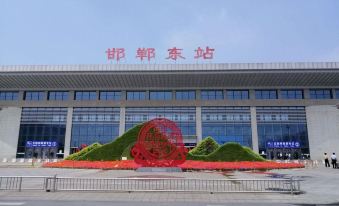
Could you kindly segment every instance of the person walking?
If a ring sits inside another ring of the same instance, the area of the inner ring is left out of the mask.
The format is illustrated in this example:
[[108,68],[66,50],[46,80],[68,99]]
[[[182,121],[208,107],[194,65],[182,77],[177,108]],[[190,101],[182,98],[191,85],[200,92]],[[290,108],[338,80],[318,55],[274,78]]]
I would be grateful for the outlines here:
[[337,158],[334,152],[331,156],[331,157],[332,163],[331,161],[333,168],[337,168]]
[[325,167],[330,167],[329,158],[330,157],[326,154],[328,153],[324,153],[324,155]]

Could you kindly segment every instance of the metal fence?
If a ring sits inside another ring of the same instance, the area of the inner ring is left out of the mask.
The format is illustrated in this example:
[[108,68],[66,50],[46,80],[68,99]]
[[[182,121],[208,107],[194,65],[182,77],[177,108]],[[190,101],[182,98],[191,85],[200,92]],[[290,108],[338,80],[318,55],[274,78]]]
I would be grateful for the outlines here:
[[46,181],[51,177],[41,176],[0,176],[0,190],[13,190],[17,191],[28,190],[46,190]]
[[320,160],[275,160],[275,162],[282,163],[295,163],[302,164],[306,167],[304,168],[316,168],[320,166],[324,165],[324,162]]
[[198,192],[221,193],[233,192],[236,193],[246,192],[251,193],[270,193],[274,192],[295,194],[300,193],[300,181],[292,178],[288,179],[192,179],[170,178],[86,178],[64,177],[56,177],[58,176],[48,177],[41,176],[39,177],[33,176],[8,177],[0,177],[0,190],[14,190],[18,191],[27,190],[38,190],[50,192],[65,191],[117,191],[140,192],[158,191],[171,192]]

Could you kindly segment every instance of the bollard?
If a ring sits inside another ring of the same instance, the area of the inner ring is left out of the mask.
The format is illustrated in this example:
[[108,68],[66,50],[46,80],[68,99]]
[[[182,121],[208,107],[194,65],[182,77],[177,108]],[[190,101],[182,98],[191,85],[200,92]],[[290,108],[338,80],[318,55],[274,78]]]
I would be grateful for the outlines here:
[[293,195],[294,194],[293,185],[293,177],[291,177],[290,180],[290,186],[291,194]]
[[22,190],[22,181],[23,177],[20,177],[19,182],[19,192],[23,191]]
[[50,192],[50,189],[48,187],[48,183],[50,179],[48,176],[46,179],[45,177],[45,188],[46,192]]
[[54,175],[53,182],[53,192],[56,192],[56,187],[57,175]]

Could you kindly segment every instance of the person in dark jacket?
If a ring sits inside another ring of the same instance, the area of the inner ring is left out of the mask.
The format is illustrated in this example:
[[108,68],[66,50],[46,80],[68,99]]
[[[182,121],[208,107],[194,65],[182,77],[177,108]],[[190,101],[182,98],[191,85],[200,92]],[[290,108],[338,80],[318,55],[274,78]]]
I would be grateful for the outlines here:
[[331,156],[332,164],[333,168],[337,168],[337,158],[334,152]]
[[328,153],[324,153],[324,155],[325,167],[330,167],[329,158],[330,157],[326,154]]

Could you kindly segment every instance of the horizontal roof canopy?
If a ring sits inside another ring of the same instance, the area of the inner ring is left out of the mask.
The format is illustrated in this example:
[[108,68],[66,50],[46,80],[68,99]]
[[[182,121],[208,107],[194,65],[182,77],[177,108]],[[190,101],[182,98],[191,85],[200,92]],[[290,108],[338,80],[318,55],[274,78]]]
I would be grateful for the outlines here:
[[269,63],[215,64],[167,64],[163,65],[149,64],[139,64],[135,65],[121,64],[91,65],[60,65],[10,66],[0,66],[0,89],[81,89],[110,88],[128,89],[157,88],[209,88],[234,87],[234,88],[269,87],[339,87],[339,62],[309,62],[305,63]]

